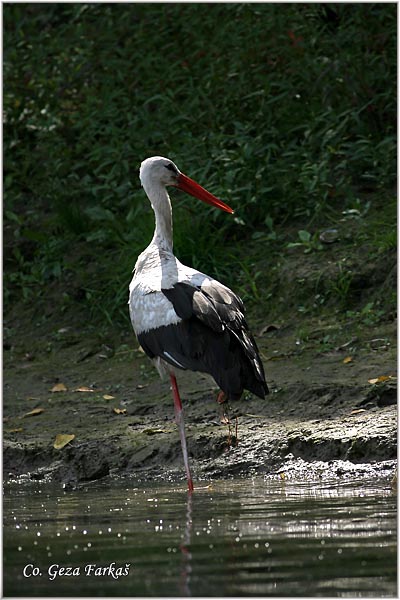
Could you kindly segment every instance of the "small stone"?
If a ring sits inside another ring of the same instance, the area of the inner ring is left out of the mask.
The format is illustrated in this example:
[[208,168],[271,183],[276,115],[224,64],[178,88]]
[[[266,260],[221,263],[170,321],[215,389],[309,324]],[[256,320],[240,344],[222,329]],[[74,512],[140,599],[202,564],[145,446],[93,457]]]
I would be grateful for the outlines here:
[[322,243],[329,244],[335,242],[339,240],[339,231],[336,229],[328,229],[324,231],[319,235],[319,239]]

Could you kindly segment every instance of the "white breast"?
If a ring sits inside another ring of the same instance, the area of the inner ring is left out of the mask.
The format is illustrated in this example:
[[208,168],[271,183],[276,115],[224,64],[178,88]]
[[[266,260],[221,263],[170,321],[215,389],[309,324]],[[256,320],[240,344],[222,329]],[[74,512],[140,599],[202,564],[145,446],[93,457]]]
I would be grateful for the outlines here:
[[129,307],[132,324],[136,334],[159,327],[178,323],[182,320],[177,316],[172,304],[160,290],[172,288],[176,283],[185,281],[199,288],[205,281],[212,283],[213,279],[198,271],[182,264],[172,253],[164,251],[152,243],[139,257],[135,266],[134,275],[129,287]]

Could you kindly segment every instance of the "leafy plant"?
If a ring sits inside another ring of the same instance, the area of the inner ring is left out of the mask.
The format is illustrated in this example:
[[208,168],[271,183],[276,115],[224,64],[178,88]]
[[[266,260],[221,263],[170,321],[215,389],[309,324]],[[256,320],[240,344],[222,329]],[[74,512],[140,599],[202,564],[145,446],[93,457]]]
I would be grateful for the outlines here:
[[[4,37],[4,172],[6,300],[28,295],[36,287],[38,296],[46,282],[63,280],[71,262],[83,264],[88,273],[73,272],[91,293],[87,301],[96,316],[119,320],[126,311],[124,291],[137,255],[152,237],[153,217],[137,179],[140,161],[153,154],[167,155],[177,162],[178,166],[235,208],[236,221],[204,207],[193,209],[176,198],[175,240],[180,258],[234,285],[238,245],[253,242],[272,244],[280,224],[302,220],[298,242],[307,251],[318,249],[318,240],[306,232],[310,224],[352,207],[363,192],[389,190],[396,180],[396,7],[394,3],[332,4],[328,12],[324,4],[224,3],[220,4],[154,3],[105,4],[101,3],[7,3],[3,9]],[[246,253],[241,251],[244,278],[253,289],[255,273]],[[78,248],[85,261],[75,261]]]
[[287,244],[288,248],[300,247],[304,247],[304,253],[307,254],[315,250],[322,250],[323,248],[322,244],[319,241],[318,232],[313,235],[309,232],[305,230],[299,230],[298,233],[299,242],[291,242]]
[[336,277],[332,279],[329,283],[328,290],[328,294],[330,297],[334,296],[339,306],[345,307],[348,301],[349,295],[351,290],[351,286],[354,276],[353,272],[349,269],[344,268],[340,261],[337,266],[338,266],[338,273]]
[[346,311],[346,317],[359,320],[365,325],[373,326],[380,322],[386,311],[382,309],[377,302],[367,302],[360,311]]

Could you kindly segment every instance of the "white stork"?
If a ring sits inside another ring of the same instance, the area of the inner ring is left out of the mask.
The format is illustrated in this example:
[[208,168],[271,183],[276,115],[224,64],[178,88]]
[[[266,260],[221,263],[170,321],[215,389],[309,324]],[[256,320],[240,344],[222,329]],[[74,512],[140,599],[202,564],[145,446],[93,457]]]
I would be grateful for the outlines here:
[[166,186],[174,186],[205,202],[233,214],[231,208],[181,172],[172,161],[166,158],[155,156],[142,161],[140,169],[140,180],[155,213],[155,231],[150,244],[138,257],[130,285],[129,308],[133,329],[144,351],[154,362],[160,374],[167,372],[170,377],[174,401],[176,421],[179,427],[183,455],[189,491],[193,492],[193,484],[189,465],[181,400],[174,371],[181,369],[211,374],[222,391],[222,397],[227,400],[239,400],[245,388],[263,399],[268,392],[263,367],[255,341],[247,327],[242,300],[227,287],[211,277],[182,264],[173,254],[172,209]]

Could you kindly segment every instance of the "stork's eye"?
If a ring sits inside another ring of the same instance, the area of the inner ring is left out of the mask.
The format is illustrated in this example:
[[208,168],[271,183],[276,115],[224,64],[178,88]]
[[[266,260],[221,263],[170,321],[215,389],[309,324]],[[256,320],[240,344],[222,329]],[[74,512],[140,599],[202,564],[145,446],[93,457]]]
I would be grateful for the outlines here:
[[170,162],[168,165],[164,165],[165,167],[166,168],[172,172],[175,173],[177,172],[175,167]]

